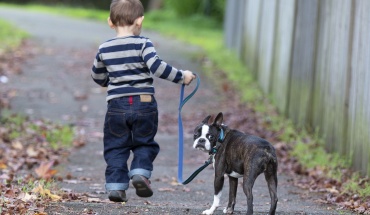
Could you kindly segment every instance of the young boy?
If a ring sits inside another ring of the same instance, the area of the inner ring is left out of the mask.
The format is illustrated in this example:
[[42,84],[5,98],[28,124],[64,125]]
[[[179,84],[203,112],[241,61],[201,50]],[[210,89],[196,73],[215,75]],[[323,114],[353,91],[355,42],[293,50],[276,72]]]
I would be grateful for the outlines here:
[[[116,202],[127,202],[125,190],[128,190],[130,178],[136,190],[136,194],[141,197],[150,197],[154,193],[151,189],[149,180],[153,166],[153,162],[159,152],[159,146],[154,139],[157,131],[158,121],[157,105],[154,95],[153,79],[150,73],[157,77],[171,81],[175,83],[188,85],[195,77],[191,71],[182,71],[171,66],[159,58],[151,41],[147,38],[140,36],[142,25],[144,18],[143,14],[144,10],[140,0],[112,0],[110,8],[109,26],[117,31],[117,37],[111,39],[100,45],[92,70],[92,78],[98,84],[107,88],[107,96],[108,108],[105,119],[104,128],[104,157],[107,164],[105,173],[106,181],[106,189],[109,193],[109,200]],[[129,171],[127,163],[130,154],[131,150],[134,156]]]

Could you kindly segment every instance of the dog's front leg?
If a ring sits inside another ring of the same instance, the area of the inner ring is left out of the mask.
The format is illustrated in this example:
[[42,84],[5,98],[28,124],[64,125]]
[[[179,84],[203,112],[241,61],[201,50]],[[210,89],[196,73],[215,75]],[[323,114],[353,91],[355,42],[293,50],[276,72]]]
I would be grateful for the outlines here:
[[217,174],[216,172],[214,183],[214,198],[213,203],[210,209],[203,211],[202,214],[206,214],[209,215],[214,213],[214,212],[220,204],[220,199],[222,194],[222,190],[224,183],[224,175],[222,174]]

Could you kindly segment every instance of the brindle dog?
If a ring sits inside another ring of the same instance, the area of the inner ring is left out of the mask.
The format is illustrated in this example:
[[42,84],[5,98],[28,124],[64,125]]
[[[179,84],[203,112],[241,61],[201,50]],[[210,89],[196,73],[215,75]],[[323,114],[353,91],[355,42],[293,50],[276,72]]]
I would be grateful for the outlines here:
[[278,200],[277,195],[277,173],[278,163],[274,147],[266,140],[259,137],[232,129],[223,124],[223,114],[219,113],[212,124],[207,124],[211,116],[207,116],[194,130],[194,148],[210,153],[215,153],[214,158],[214,167],[215,171],[214,186],[214,200],[210,209],[203,211],[203,214],[212,214],[219,205],[221,195],[224,183],[224,174],[228,174],[230,187],[228,204],[223,212],[229,214],[233,213],[237,191],[238,178],[242,178],[243,182],[243,190],[247,198],[247,202],[248,206],[247,213],[249,215],[253,214],[253,199],[252,188],[257,177],[263,172],[267,183],[271,199],[271,204],[269,214],[274,215],[276,210]]

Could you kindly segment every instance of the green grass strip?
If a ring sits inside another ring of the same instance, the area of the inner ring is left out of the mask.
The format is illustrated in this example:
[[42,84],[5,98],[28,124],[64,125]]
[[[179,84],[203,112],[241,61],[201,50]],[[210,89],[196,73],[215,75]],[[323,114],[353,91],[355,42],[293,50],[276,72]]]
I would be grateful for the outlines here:
[[0,50],[0,54],[5,52],[18,46],[19,46],[23,39],[27,37],[27,33],[24,32],[18,29],[9,23],[5,21],[0,19],[0,39],[1,43]]

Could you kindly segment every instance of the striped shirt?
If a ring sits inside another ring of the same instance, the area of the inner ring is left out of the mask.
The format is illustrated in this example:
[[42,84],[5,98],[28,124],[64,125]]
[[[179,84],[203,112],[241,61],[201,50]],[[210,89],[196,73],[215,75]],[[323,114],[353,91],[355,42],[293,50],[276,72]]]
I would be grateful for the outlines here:
[[124,96],[146,94],[154,94],[153,79],[151,74],[157,77],[171,81],[175,83],[183,83],[183,72],[170,65],[163,61],[157,56],[156,51],[151,41],[147,38],[140,36],[130,36],[126,37],[118,37],[107,41],[99,46],[99,50],[94,61],[91,74],[94,81],[98,84],[104,87],[108,87],[107,92],[107,100]]

